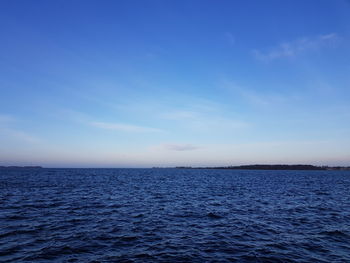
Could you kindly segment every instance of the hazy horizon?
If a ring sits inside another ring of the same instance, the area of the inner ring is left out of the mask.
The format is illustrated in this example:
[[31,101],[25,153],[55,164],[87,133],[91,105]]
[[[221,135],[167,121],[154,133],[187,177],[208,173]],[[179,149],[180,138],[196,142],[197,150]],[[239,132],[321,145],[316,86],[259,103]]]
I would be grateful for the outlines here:
[[0,2],[0,25],[1,29],[0,58],[0,165],[39,165],[44,167],[101,168],[135,167],[216,166],[255,164],[305,164],[350,167],[350,2],[345,0],[335,1],[144,1],[14,1]]

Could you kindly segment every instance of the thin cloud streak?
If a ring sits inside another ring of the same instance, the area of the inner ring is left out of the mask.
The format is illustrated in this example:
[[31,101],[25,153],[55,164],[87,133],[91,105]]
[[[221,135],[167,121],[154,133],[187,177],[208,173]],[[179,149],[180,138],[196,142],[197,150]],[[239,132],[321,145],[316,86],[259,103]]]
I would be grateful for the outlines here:
[[116,123],[98,122],[90,122],[89,124],[94,127],[107,130],[111,130],[121,132],[134,132],[138,133],[147,132],[162,132],[162,130],[155,128],[140,126],[133,125],[120,123]]
[[235,130],[249,127],[251,124],[244,121],[239,120],[235,118],[225,117],[223,109],[208,110],[204,110],[200,111],[194,110],[173,109],[160,115],[160,118],[171,121],[175,121],[184,125],[188,128],[191,128],[202,131],[211,131],[219,129],[226,130]]
[[15,121],[15,120],[12,116],[4,114],[0,114],[0,125],[7,124]]
[[14,139],[17,140],[28,143],[37,143],[41,142],[41,139],[40,139],[25,132],[17,130],[10,128],[0,128],[0,133],[4,134],[4,135]]
[[161,114],[161,116],[163,119],[172,120],[195,120],[199,118],[198,113],[194,111],[180,110],[175,110],[167,112]]
[[286,58],[290,58],[295,57],[307,50],[315,50],[323,47],[332,45],[340,39],[336,33],[329,33],[331,34],[322,35],[315,37],[308,37],[300,38],[290,42],[285,42],[280,44],[276,47],[273,48],[268,51],[262,51],[257,49],[253,50],[254,56],[258,59],[266,62],[271,61],[277,59]]
[[115,122],[107,122],[95,121],[95,118],[92,117],[84,113],[73,110],[65,109],[61,110],[61,111],[66,119],[67,117],[73,121],[78,123],[91,126],[97,128],[107,130],[111,130],[119,132],[131,132],[135,133],[150,132],[163,132],[163,130],[156,128],[142,126],[130,124]]
[[31,135],[26,132],[17,129],[12,127],[14,122],[18,122],[16,118],[10,115],[4,114],[0,114],[0,135],[5,138],[8,138],[27,143],[35,143],[42,142],[40,141],[42,140],[35,136]]
[[190,151],[199,149],[200,147],[190,144],[166,144],[162,146],[164,147],[163,148],[167,150],[174,151]]
[[230,45],[234,45],[236,41],[236,40],[232,33],[230,32],[225,32],[225,36],[227,39]]
[[272,92],[260,92],[254,89],[249,88],[238,85],[233,82],[228,80],[224,80],[222,86],[223,89],[230,94],[240,98],[251,105],[258,107],[266,107],[279,105],[284,104],[293,100],[293,102],[296,98],[295,94],[287,94]]

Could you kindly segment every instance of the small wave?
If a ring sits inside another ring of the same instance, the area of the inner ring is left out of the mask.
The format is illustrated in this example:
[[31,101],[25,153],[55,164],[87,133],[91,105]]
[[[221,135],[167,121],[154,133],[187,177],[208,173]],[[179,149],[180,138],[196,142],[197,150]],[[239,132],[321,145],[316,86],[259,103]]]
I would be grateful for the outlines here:
[[330,231],[323,231],[319,233],[322,235],[330,236],[339,237],[346,237],[350,236],[342,231],[338,230],[332,230]]
[[[111,170],[67,169],[48,174],[44,170],[35,174],[23,174],[19,171],[12,174],[0,173],[0,262],[216,262],[350,262],[349,250],[350,230],[348,190],[350,186],[350,174],[335,173],[328,176],[320,176],[316,171],[314,175],[304,172],[289,172],[282,176],[270,171],[251,171],[245,172],[190,169],[186,170],[156,169],[151,170],[135,169]],[[230,186],[235,184],[235,192]],[[327,192],[332,198],[326,197]]]
[[9,231],[4,233],[0,233],[0,238],[11,237],[9,236],[25,235],[34,235],[38,233],[38,231],[36,230],[12,230],[14,231]]
[[211,212],[207,214],[208,217],[212,219],[221,219],[224,217],[217,214]]
[[7,216],[6,219],[9,220],[24,220],[29,218],[27,216],[19,215],[9,215],[11,216]]
[[136,218],[140,218],[144,217],[144,214],[140,213],[141,214],[135,214],[131,217]]
[[124,241],[134,241],[138,239],[138,237],[136,236],[123,236],[118,238],[121,240]]

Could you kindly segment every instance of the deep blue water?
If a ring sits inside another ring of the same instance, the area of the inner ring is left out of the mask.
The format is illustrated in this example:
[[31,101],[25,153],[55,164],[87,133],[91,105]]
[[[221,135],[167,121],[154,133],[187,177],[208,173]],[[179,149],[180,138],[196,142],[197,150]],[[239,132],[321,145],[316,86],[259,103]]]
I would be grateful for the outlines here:
[[0,262],[7,262],[350,262],[350,172],[332,171],[249,171],[227,170],[147,169],[53,169],[29,170],[0,170]]

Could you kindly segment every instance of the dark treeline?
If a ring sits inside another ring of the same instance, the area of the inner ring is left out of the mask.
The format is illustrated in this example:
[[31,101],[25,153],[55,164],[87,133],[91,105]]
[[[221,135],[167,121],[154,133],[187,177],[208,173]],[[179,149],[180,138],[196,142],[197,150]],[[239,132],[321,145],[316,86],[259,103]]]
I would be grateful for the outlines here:
[[299,164],[294,165],[280,164],[272,165],[264,164],[256,164],[252,165],[244,165],[236,166],[214,167],[194,167],[196,168],[190,167],[175,167],[178,168],[201,169],[222,169],[241,170],[350,170],[350,167],[344,167],[338,166],[336,167],[322,166],[307,165]]
[[[294,165],[280,164],[273,165],[265,164],[256,164],[252,165],[229,166],[217,167],[201,167],[179,166],[174,168],[179,169],[213,169],[236,170],[350,170],[350,166],[346,167],[342,166],[320,166],[308,165],[298,164]],[[0,166],[0,169],[41,169],[44,167],[38,166]],[[161,167],[152,167],[155,168],[163,168]]]
[[221,167],[217,167],[217,169],[237,169],[256,170],[326,170],[324,169],[326,168],[317,166],[311,165],[299,165],[301,164],[295,165],[286,165],[282,164],[274,165],[266,165],[257,164],[253,165],[245,165],[237,166]]
[[0,166],[0,169],[40,169],[43,167],[39,166]]

